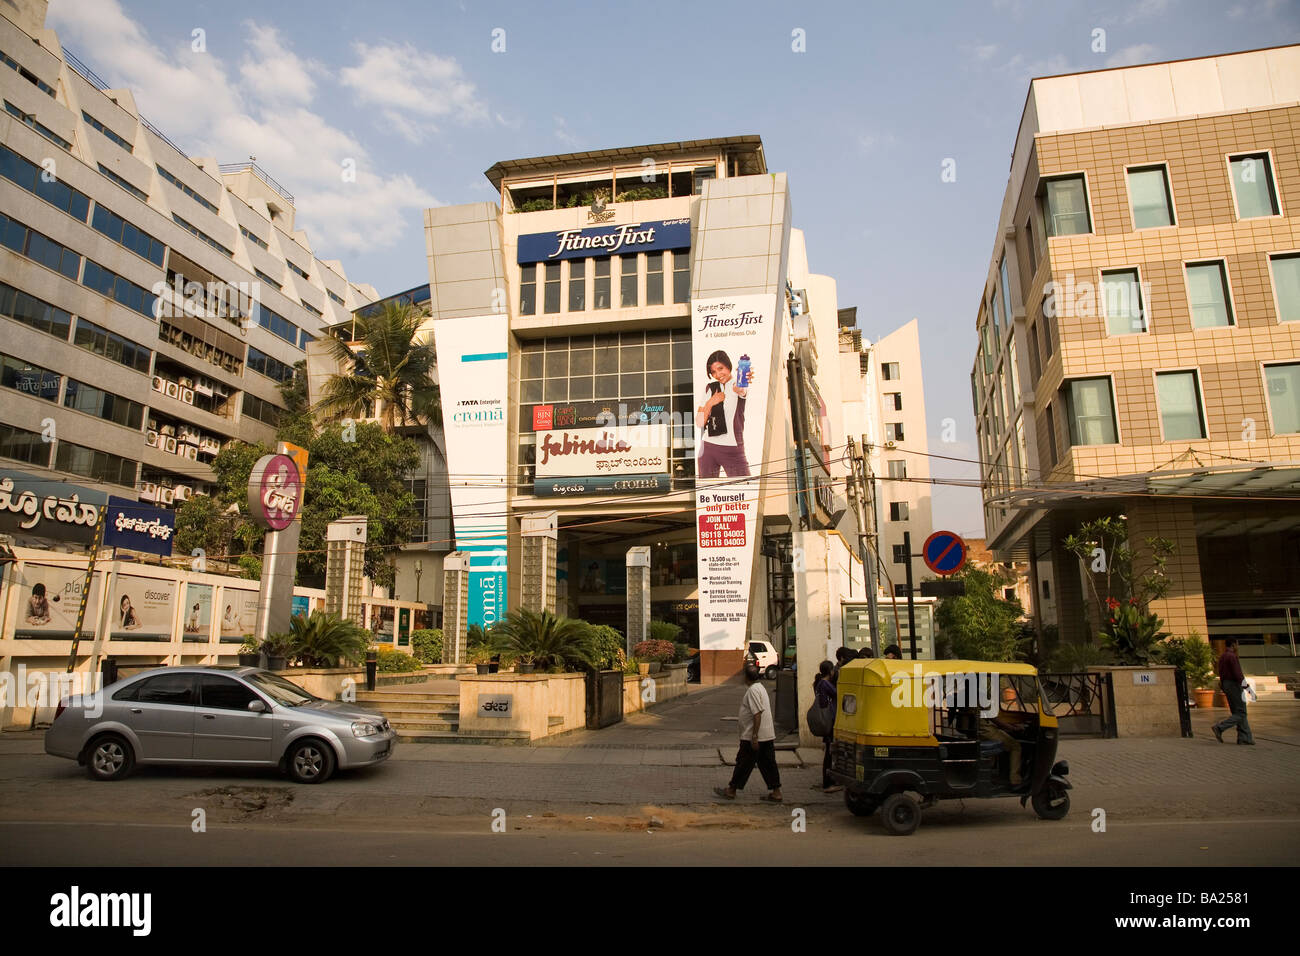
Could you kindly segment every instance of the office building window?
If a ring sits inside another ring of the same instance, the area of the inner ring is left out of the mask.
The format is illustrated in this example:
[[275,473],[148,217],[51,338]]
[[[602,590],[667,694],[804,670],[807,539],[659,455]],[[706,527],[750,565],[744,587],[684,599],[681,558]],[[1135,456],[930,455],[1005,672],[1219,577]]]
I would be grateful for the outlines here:
[[242,414],[272,426],[278,426],[280,418],[281,409],[277,406],[256,396],[246,392],[243,396],[242,407]]
[[620,297],[620,308],[631,308],[638,306],[638,293],[637,284],[638,280],[637,269],[638,257],[634,255],[620,257],[621,266]]
[[1102,271],[1102,305],[1109,335],[1119,335],[1145,332],[1148,328],[1142,299],[1138,270],[1134,269]]
[[646,302],[648,306],[664,304],[664,252],[651,252],[646,255],[647,269],[647,297]]
[[611,259],[608,257],[594,258],[595,277],[594,282],[594,308],[598,310],[611,308]]
[[81,259],[78,254],[23,224],[0,213],[0,243],[14,251],[31,259],[75,281],[78,275]]
[[150,350],[83,318],[78,318],[73,342],[76,346],[116,362],[136,371],[147,374],[150,370],[152,354]]
[[255,234],[241,224],[240,229],[240,234],[264,250],[269,249],[268,244]]
[[1009,290],[1009,283],[1006,257],[1004,253],[1001,259],[999,269],[1000,297],[1002,309],[1002,318],[1008,332],[1010,331],[1011,319],[1013,312]]
[[56,178],[47,180],[43,169],[7,147],[0,145],[0,174],[64,212],[85,223],[89,209],[89,197]]
[[890,460],[887,462],[888,474],[891,479],[904,479],[907,477],[906,460]]
[[1052,357],[1053,353],[1053,308],[1049,307],[1047,298],[1045,296],[1042,307],[1042,338],[1044,350],[1044,364]]
[[144,408],[141,404],[85,384],[69,377],[63,406],[130,428],[138,430],[142,425]]
[[128,153],[133,153],[133,145],[128,141],[107,127],[83,110],[82,112],[83,118],[88,124]]
[[256,276],[261,280],[272,286],[278,290],[283,292],[282,284],[271,276],[256,267],[254,270]]
[[[316,317],[323,318],[323,313],[318,309],[306,301],[300,301],[300,304],[303,308]],[[307,337],[307,341],[311,341],[312,337]],[[305,347],[305,342],[302,346]]]
[[1231,175],[1236,204],[1238,218],[1242,219],[1280,215],[1280,208],[1268,153],[1256,153],[1230,157]]
[[1030,271],[1029,275],[1031,283],[1037,271],[1038,253],[1036,235],[1033,226],[1033,217],[1031,216],[1025,221],[1025,229],[1027,240],[1027,248],[1030,265]]
[[292,272],[305,280],[310,278],[309,274],[291,261],[286,260],[286,264],[290,270]]
[[908,558],[906,548],[900,544],[894,544],[892,548],[893,563],[900,564],[905,564]]
[[345,301],[343,297],[330,290],[326,289],[327,296],[333,301],[341,306],[345,306]]
[[1045,204],[1045,220],[1048,237],[1052,237],[1091,233],[1092,229],[1087,200],[1085,181],[1083,175],[1077,175],[1045,180],[1042,196]]
[[1279,321],[1300,321],[1300,253],[1280,256],[1271,256],[1269,260],[1276,294],[1276,302]]
[[520,315],[536,315],[536,299],[537,263],[520,266],[521,277],[520,290]]
[[41,434],[0,423],[0,457],[11,459],[43,467],[49,467],[51,443],[45,441]]
[[1187,264],[1186,268],[1192,323],[1193,328],[1223,327],[1234,325],[1234,320],[1231,309],[1226,270],[1222,260]]
[[199,194],[161,166],[156,165],[156,169],[161,177],[213,214],[219,214],[218,207]]
[[1029,336],[1030,352],[1029,357],[1031,376],[1031,388],[1036,385],[1041,374],[1041,362],[1038,329],[1037,322],[1029,327]]
[[1117,426],[1115,418],[1110,379],[1106,377],[1071,380],[1062,388],[1066,396],[1071,445],[1104,445],[1117,443]]
[[569,261],[568,296],[568,308],[570,312],[586,310],[586,277],[587,259],[574,259]]
[[97,164],[98,172],[107,179],[131,195],[143,202],[147,202],[148,198],[148,194],[117,174],[107,167],[102,164]]
[[895,522],[908,520],[909,515],[908,502],[890,502],[890,520]]
[[890,362],[882,364],[882,378],[887,381],[897,380],[901,379],[900,368],[899,363],[895,362]]
[[34,85],[41,91],[52,98],[56,95],[55,90],[4,52],[0,50],[0,61],[14,70],[30,83]]
[[900,441],[904,440],[904,429],[902,423],[888,423],[885,425],[886,441]]
[[0,355],[0,385],[31,396],[57,402],[61,383],[61,374],[7,355]]
[[5,99],[4,106],[7,112],[48,140],[59,146],[66,151],[71,151],[71,143],[55,133],[35,119],[35,115],[26,113]]
[[[177,214],[173,213],[173,221],[216,250],[233,259],[233,251]],[[261,278],[279,289],[280,285],[259,270],[255,270],[256,274]]]
[[544,313],[549,314],[559,313],[561,300],[561,264],[557,262],[549,262],[544,264]]
[[424,479],[407,479],[404,483],[414,499],[417,517],[410,527],[409,542],[414,543],[422,543],[428,541],[428,481]]
[[1274,434],[1291,434],[1300,433],[1300,363],[1265,366],[1264,370],[1267,387],[1267,397]]
[[162,242],[111,211],[101,204],[97,203],[92,218],[92,226],[104,235],[145,259],[160,267],[163,263],[165,247]]
[[82,284],[95,290],[146,317],[156,320],[156,311],[157,297],[147,290],[87,259],[82,279]]
[[898,392],[886,393],[886,408],[893,410],[901,411],[903,408],[902,394]]
[[3,283],[0,283],[0,314],[8,317],[38,330],[66,341],[71,329],[72,316],[68,312]]
[[674,271],[673,276],[673,300],[675,304],[689,303],[690,290],[689,253],[685,250],[679,250],[672,253]]
[[1170,226],[1175,224],[1173,205],[1165,165],[1128,169],[1127,176],[1134,228],[1140,229]]
[[136,484],[137,463],[112,454],[59,440],[55,457],[55,468],[94,480],[131,487]]
[[257,323],[261,326],[295,347],[303,347],[300,343],[298,327],[282,316],[262,304],[255,302],[253,308]]
[[278,382],[284,382],[293,378],[293,368],[250,346],[248,350],[247,367]]
[[1050,466],[1055,467],[1058,461],[1058,457],[1053,406],[1049,403],[1046,409],[1046,425]]
[[1165,441],[1203,439],[1207,437],[1201,402],[1197,372],[1193,371],[1176,371],[1156,374],[1156,392]]

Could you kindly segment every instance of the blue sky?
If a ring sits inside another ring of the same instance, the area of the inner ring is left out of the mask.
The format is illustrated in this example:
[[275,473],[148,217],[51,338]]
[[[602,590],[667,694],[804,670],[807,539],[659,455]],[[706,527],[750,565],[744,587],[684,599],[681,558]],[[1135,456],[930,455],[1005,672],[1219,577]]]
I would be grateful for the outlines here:
[[[856,305],[865,336],[875,339],[916,316],[921,332],[931,452],[976,458],[968,376],[975,351],[974,318],[991,250],[1014,137],[1031,77],[1278,45],[1300,40],[1300,0],[1133,0],[1129,2],[809,3],[740,2],[582,3],[393,2],[325,0],[51,0],[48,21],[67,46],[106,80],[133,89],[141,112],[187,151],[229,162],[252,157],[296,196],[298,221],[319,257],[341,259],[349,276],[388,294],[427,281],[421,209],[494,198],[483,172],[499,159],[756,132],[763,137],[769,168],[788,172],[796,226],[805,230],[811,269],[837,278],[840,306]],[[935,526],[982,534],[977,491],[936,488]],[[934,475],[971,477],[976,467],[935,460]],[[939,441],[942,420],[957,421],[957,442]],[[941,182],[941,163],[956,160],[956,182]],[[804,30],[805,52],[793,51],[795,29]],[[504,52],[493,52],[494,30],[504,30]],[[340,170],[355,161],[355,182],[344,182]],[[1093,52],[1098,29],[1105,31],[1105,50]]]

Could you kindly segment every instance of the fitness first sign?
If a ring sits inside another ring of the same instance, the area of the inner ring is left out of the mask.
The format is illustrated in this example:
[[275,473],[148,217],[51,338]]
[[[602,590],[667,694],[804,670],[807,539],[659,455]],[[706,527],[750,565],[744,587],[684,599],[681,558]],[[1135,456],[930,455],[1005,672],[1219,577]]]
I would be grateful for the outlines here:
[[655,251],[683,249],[690,247],[690,218],[606,226],[522,235],[518,237],[517,261],[520,265],[541,262],[614,255],[624,255]]

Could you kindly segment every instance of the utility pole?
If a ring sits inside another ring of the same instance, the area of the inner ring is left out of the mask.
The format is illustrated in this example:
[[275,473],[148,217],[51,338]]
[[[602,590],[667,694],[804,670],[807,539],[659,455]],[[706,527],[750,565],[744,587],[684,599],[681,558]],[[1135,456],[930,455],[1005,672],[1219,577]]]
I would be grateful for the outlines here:
[[909,531],[904,531],[903,538],[903,546],[906,559],[905,564],[906,573],[907,607],[907,614],[909,625],[910,656],[913,661],[917,659],[915,618],[913,572],[913,565]]
[[865,437],[860,447],[851,436],[847,441],[847,459],[850,471],[847,481],[848,497],[857,517],[859,553],[863,563],[869,619],[869,630],[874,650],[878,653],[880,649],[879,636],[877,585],[877,558],[874,541],[874,511],[870,489],[869,467],[864,454],[866,446]]

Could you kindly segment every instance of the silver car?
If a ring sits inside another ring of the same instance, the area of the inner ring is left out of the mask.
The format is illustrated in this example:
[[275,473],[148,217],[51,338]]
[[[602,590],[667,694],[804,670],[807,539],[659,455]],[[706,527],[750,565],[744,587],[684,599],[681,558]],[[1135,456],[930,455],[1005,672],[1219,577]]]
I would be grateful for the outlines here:
[[138,764],[176,764],[280,767],[301,783],[321,783],[336,770],[373,765],[392,756],[396,735],[385,716],[358,706],[320,699],[277,674],[252,667],[167,667],[143,672],[82,697],[64,698],[45,737],[46,753],[79,761],[95,780],[120,780]]

